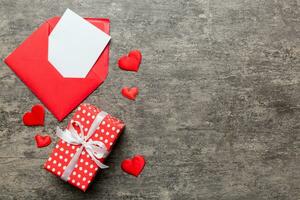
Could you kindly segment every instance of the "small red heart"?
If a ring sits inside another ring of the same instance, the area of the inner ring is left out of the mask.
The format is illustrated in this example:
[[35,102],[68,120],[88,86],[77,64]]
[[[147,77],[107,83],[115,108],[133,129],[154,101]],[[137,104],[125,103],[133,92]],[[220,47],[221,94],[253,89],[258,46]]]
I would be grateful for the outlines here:
[[129,87],[123,87],[121,91],[122,95],[127,98],[131,100],[135,100],[137,95],[138,95],[139,90],[138,89],[137,87],[127,88]]
[[142,55],[140,51],[138,50],[134,50],[129,52],[128,56],[126,55],[124,55],[118,60],[118,64],[121,69],[129,71],[136,71],[136,73],[139,69],[139,66],[141,62],[142,58]]
[[136,155],[131,159],[127,159],[122,161],[121,166],[122,170],[127,173],[133,175],[137,177],[142,171],[145,165],[145,160],[143,156],[141,155]]
[[137,59],[139,61],[139,65],[141,63],[142,59],[142,55],[140,51],[138,50],[133,50],[131,51],[130,51],[128,55],[129,57],[133,57]]
[[44,107],[41,105],[37,104],[32,107],[31,112],[26,112],[23,116],[23,121],[24,125],[29,126],[33,126],[44,125],[44,121],[45,113]]
[[45,147],[49,145],[51,142],[51,137],[47,135],[43,136],[42,136],[38,134],[35,136],[36,144],[36,146],[39,148]]

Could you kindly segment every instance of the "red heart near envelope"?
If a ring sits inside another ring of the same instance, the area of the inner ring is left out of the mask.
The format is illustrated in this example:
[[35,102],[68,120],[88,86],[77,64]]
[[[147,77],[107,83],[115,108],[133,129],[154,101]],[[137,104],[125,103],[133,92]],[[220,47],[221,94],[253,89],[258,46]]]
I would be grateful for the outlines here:
[[[64,118],[101,84],[106,78],[108,72],[109,58],[109,45],[106,45],[101,54],[95,60],[95,54],[91,61],[92,65],[91,69],[86,70],[86,74],[80,78],[64,77],[59,70],[50,63],[48,59],[48,52],[50,52],[48,46],[48,38],[51,33],[60,20],[58,16],[45,21],[36,31],[35,31],[18,47],[5,59],[5,62],[15,73],[40,100],[56,118],[60,121]],[[107,34],[109,34],[109,19],[91,18],[85,18],[85,20],[92,24],[96,28],[101,30]],[[83,60],[88,53],[88,51],[84,51],[82,57]],[[59,55],[64,53],[61,48],[59,52],[54,52]],[[80,57],[78,60],[78,56],[74,56],[80,64]],[[67,57],[61,56],[59,59],[69,58]],[[73,66],[79,68],[83,66]],[[77,41],[79,44],[81,41]]]

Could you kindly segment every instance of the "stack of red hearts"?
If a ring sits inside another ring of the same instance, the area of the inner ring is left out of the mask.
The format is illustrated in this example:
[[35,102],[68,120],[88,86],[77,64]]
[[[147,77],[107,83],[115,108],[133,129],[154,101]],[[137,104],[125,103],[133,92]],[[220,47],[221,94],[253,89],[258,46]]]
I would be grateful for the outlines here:
[[107,156],[111,151],[116,141],[124,127],[124,123],[92,105],[82,103],[68,125],[67,129],[61,132],[57,129],[57,136],[61,138],[52,152],[50,156],[44,165],[45,169],[83,191],[85,191],[94,178],[99,168],[105,168],[104,161]]
[[[128,55],[125,55],[121,57],[118,61],[118,64],[121,69],[128,71],[133,71],[137,72],[141,63],[142,59],[142,55],[140,51],[138,50],[131,50]],[[121,91],[121,94],[125,97],[131,100],[135,100],[139,92],[138,88],[136,87],[128,88],[130,87],[123,87]]]
[[[121,69],[129,71],[133,71],[137,72],[139,69],[140,63],[141,65],[142,56],[141,52],[138,50],[132,50],[134,51],[130,51],[128,55],[123,56],[118,60],[118,64]],[[136,155],[131,159],[127,159],[122,162],[121,166],[122,170],[129,174],[130,174],[137,177],[142,171],[144,167],[145,163],[145,158],[141,155]],[[138,87],[131,87],[133,88],[127,87],[123,87],[121,91],[121,94],[125,97],[131,100],[135,100],[139,92],[139,91]]]

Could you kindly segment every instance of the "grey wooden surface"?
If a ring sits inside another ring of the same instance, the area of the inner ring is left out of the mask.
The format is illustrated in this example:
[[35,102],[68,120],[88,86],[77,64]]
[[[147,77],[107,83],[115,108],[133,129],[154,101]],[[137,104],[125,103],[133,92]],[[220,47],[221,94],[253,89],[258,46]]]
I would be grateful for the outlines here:
[[[45,127],[31,128],[22,125],[21,117],[32,105],[39,102],[35,97],[2,61],[0,65],[0,199],[74,199],[157,199],[166,200],[201,199],[205,200],[260,199],[300,199],[300,63],[300,0],[172,0],[135,0],[110,1],[84,0],[47,1],[37,0],[0,0],[0,55],[2,59],[6,56],[46,19],[63,13],[66,8],[70,8],[82,16],[89,17],[109,17],[111,21],[111,33],[110,70],[107,81],[84,101],[96,105],[125,121],[127,128],[107,162],[110,168],[97,175],[96,179],[90,189],[84,193],[70,186],[42,169],[42,165],[55,143],[54,130],[56,126],[64,127],[71,116],[60,123],[47,111]],[[140,71],[136,73],[122,71],[116,66],[117,58],[132,49],[140,49],[144,56]],[[120,169],[120,161],[137,153],[145,155],[148,164],[138,179],[125,174]],[[33,137],[37,132],[53,134],[54,143],[47,148],[36,149]],[[121,97],[120,90],[124,86],[138,86],[141,92],[135,103]]]

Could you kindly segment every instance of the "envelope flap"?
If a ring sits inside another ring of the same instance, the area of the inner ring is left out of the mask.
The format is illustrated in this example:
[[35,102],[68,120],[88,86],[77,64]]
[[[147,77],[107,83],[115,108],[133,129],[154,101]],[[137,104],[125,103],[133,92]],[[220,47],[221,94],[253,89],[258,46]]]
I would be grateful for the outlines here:
[[[63,78],[57,70],[49,63],[47,58],[48,46],[48,35],[55,26],[59,19],[59,17],[53,17],[44,23],[35,31],[18,47],[4,60],[5,62],[16,74],[53,114],[60,121],[78,105],[104,81],[108,72],[109,48],[108,44],[89,73],[86,78]],[[94,25],[108,33],[109,33],[109,21],[101,19],[92,19],[91,21]]]

